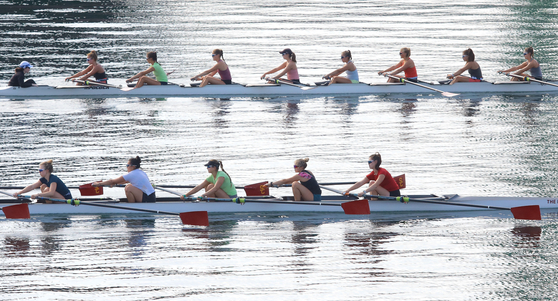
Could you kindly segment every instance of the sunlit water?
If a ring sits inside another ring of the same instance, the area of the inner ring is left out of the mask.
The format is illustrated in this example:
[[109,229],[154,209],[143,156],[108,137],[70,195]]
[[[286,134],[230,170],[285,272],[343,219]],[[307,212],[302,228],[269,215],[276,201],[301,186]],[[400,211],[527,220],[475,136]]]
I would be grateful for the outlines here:
[[[199,184],[207,175],[204,165],[211,158],[221,159],[237,186],[292,176],[294,159],[310,157],[309,166],[320,182],[358,181],[368,172],[367,156],[380,151],[384,166],[393,174],[407,174],[407,193],[521,196],[557,196],[557,95],[463,95],[448,99],[429,91],[420,95],[245,98],[215,99],[202,98],[42,99],[0,100],[0,165],[1,185],[24,186],[38,180],[37,166],[46,159],[54,159],[56,174],[71,186],[123,175],[127,159],[140,154],[143,168],[155,184]],[[340,214],[290,213],[273,214],[211,214],[208,229],[185,229],[175,217],[148,215],[62,216],[35,216],[28,222],[0,219],[0,300],[152,300],[156,299],[309,300],[550,300],[555,299],[557,215],[547,212],[541,222],[523,222],[488,214],[387,214],[353,218]],[[0,84],[4,85],[21,59],[36,64],[31,73],[39,84],[61,84],[63,78],[84,68],[86,52],[99,49],[102,63],[116,83],[148,67],[144,59],[146,51],[157,50],[165,70],[176,70],[171,80],[186,83],[188,78],[211,66],[211,49],[222,48],[236,82],[259,82],[259,76],[282,63],[278,51],[290,46],[297,54],[300,77],[308,83],[341,66],[339,52],[351,49],[363,82],[382,82],[375,73],[397,62],[399,47],[411,47],[420,77],[425,80],[440,80],[463,65],[461,51],[471,46],[487,80],[503,80],[495,71],[522,62],[522,48],[533,45],[546,77],[556,77],[556,3],[518,1],[447,3],[437,1],[345,2],[301,1],[266,2],[246,1],[169,1],[59,2],[35,1],[28,3],[2,1],[0,16]],[[286,196],[290,190],[280,189],[271,193]],[[116,188],[108,194],[122,194]]]

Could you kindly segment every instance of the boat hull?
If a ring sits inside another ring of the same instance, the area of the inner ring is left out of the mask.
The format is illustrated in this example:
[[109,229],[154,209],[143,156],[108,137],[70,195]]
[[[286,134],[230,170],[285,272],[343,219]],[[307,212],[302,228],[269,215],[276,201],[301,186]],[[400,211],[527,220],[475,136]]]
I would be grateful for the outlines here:
[[[247,199],[244,205],[231,202],[208,202],[204,201],[198,202],[170,200],[174,198],[166,198],[166,201],[158,201],[154,203],[133,203],[109,201],[91,201],[101,204],[114,205],[139,209],[145,209],[172,212],[207,211],[211,213],[269,212],[343,212],[340,204],[349,200],[328,200],[320,202],[301,202],[285,201],[277,199]],[[532,205],[538,205],[541,209],[558,210],[558,198],[548,198],[526,197],[522,198],[508,197],[455,197],[447,199],[427,198],[421,197],[425,200],[434,200],[449,203],[504,207],[508,208]],[[371,212],[419,212],[452,211],[495,210],[486,208],[478,208],[447,204],[436,204],[416,202],[403,203],[390,200],[371,200],[369,203]],[[142,213],[131,209],[120,209],[85,205],[73,206],[62,203],[54,204],[30,203],[29,208],[31,215],[38,214],[117,214]],[[4,203],[3,206],[7,206],[20,203]]]
[[[332,95],[360,95],[383,94],[439,94],[437,92],[414,85],[397,83],[393,84],[362,84],[339,84],[328,86],[319,86],[309,90],[304,90],[300,88],[286,85],[242,85],[238,84],[228,85],[209,85],[203,88],[177,85],[155,86],[146,86],[133,90],[99,86],[44,86],[24,88],[18,87],[0,87],[0,98],[7,98],[95,98],[130,97],[178,97],[197,96],[220,97],[245,96],[279,96]],[[428,84],[423,82],[423,85],[436,89],[452,93],[547,93],[558,92],[558,87],[531,82],[514,82],[510,81],[493,83],[486,82],[476,83],[459,83],[452,85]]]

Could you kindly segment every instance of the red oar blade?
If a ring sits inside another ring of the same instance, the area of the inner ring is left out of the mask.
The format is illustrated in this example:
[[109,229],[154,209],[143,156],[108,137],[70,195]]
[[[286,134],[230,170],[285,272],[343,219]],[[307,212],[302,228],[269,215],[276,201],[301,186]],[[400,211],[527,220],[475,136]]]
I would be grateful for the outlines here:
[[23,204],[19,204],[15,205],[7,206],[1,208],[5,215],[7,219],[28,219],[30,218],[30,214],[28,206],[28,204],[24,203]]
[[204,226],[209,226],[208,213],[207,211],[194,211],[192,212],[184,212],[179,214],[183,224],[191,225]]
[[540,207],[537,205],[531,205],[527,206],[523,206],[511,208],[511,211],[515,219],[539,220],[541,220],[541,216]]
[[346,202],[342,203],[341,205],[345,213],[345,214],[360,215],[369,215],[370,213],[370,209],[368,200],[364,199],[365,200],[361,200]]

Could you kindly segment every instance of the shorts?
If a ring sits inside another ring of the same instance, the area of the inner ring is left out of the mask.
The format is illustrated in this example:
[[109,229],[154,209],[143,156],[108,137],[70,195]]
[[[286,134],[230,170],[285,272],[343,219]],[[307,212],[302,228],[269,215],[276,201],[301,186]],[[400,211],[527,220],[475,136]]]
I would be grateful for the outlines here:
[[317,201],[320,202],[321,200],[321,194],[313,194],[313,201]]
[[401,196],[400,190],[398,189],[399,190],[391,191],[390,192],[390,196]]
[[158,82],[162,85],[168,85],[168,82]]
[[220,79],[227,85],[228,85],[232,84],[232,80],[226,80]]
[[410,78],[404,78],[407,80],[414,82],[418,82],[418,77],[414,77]]
[[95,82],[100,83],[107,84],[108,80],[108,78],[103,78],[101,79],[96,79]]
[[481,82],[481,79],[475,79],[471,78],[470,77],[469,82]]
[[239,196],[236,194],[234,195],[229,195],[229,198],[236,198]]
[[351,80],[351,83],[356,84],[360,83],[359,82],[359,80]]
[[300,80],[298,79],[294,79],[290,81],[294,84],[301,84]]
[[151,203],[157,202],[156,201],[156,197],[155,192],[151,193],[153,194],[147,195],[144,191],[143,193],[142,202]]

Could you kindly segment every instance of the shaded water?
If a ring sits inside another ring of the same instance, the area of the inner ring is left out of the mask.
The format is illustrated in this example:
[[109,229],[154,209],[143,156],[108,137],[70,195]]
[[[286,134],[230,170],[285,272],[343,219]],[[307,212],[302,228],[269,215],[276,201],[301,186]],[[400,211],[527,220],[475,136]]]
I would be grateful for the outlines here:
[[[73,300],[231,299],[236,300],[369,300],[552,300],[556,294],[555,283],[557,216],[551,212],[540,222],[522,222],[487,214],[389,214],[355,218],[337,214],[295,213],[273,214],[211,214],[208,230],[183,228],[175,218],[147,215],[71,216],[35,216],[28,222],[0,219],[0,299]],[[237,185],[292,176],[292,161],[309,156],[309,167],[320,181],[358,181],[368,172],[367,156],[377,151],[383,155],[383,165],[394,174],[406,173],[409,193],[457,193],[465,195],[556,196],[557,95],[464,95],[450,99],[428,92],[421,95],[245,98],[51,99],[0,100],[0,173],[2,185],[26,185],[37,180],[37,163],[54,158],[56,173],[70,186],[123,175],[127,158],[140,154],[143,168],[155,184],[195,184],[207,176],[203,164],[210,158],[221,159]],[[338,59],[341,50],[351,49],[363,82],[382,82],[375,73],[397,62],[399,47],[410,46],[421,79],[440,80],[463,65],[460,51],[473,47],[487,80],[503,80],[495,71],[522,62],[522,48],[533,45],[546,77],[556,77],[556,3],[541,1],[471,1],[466,4],[422,1],[393,1],[388,3],[300,1],[269,3],[250,1],[165,1],[157,3],[134,1],[64,1],[0,1],[0,85],[8,81],[16,64],[25,59],[36,65],[31,74],[41,84],[60,84],[63,78],[85,67],[85,54],[92,49],[100,50],[101,61],[116,84],[146,67],[144,53],[156,49],[166,70],[178,69],[171,80],[181,82],[211,66],[210,50],[222,47],[236,82],[257,82],[262,73],[282,63],[277,52],[288,46],[296,52],[302,81],[313,81],[341,65]],[[289,194],[288,190],[271,191],[275,194]]]

